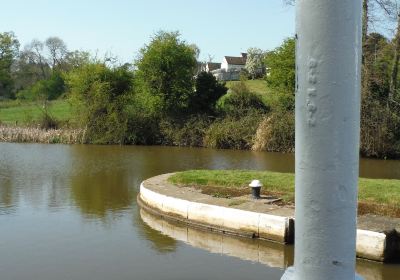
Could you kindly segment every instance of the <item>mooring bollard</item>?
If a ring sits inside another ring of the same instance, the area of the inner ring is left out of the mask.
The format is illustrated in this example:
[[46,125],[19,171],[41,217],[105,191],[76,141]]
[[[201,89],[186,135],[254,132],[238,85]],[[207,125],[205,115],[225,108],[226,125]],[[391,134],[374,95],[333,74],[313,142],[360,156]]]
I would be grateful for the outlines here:
[[296,0],[296,89],[295,186],[295,256],[294,267],[287,270],[281,279],[302,280],[350,280],[359,279],[355,272],[355,264],[357,188],[359,161],[360,102],[361,36],[361,0]]
[[254,199],[258,199],[262,198],[260,196],[261,187],[263,186],[261,182],[258,180],[252,180],[252,182],[248,185],[251,187],[252,191],[252,198]]

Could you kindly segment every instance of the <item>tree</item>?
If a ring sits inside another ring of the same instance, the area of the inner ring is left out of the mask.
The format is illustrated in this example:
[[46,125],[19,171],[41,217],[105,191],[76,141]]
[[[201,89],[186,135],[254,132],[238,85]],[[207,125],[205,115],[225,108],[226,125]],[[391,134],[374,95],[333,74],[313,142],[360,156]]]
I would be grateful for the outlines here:
[[151,102],[161,114],[178,116],[188,108],[188,99],[193,92],[194,82],[193,74],[195,71],[197,63],[196,58],[196,54],[192,47],[180,39],[178,32],[168,32],[160,31],[154,35],[149,44],[144,46],[140,51],[139,59],[136,61],[137,73],[137,82],[142,94],[146,95],[152,100]]
[[201,72],[196,79],[195,86],[196,90],[192,95],[189,100],[189,113],[199,114],[203,113],[211,115],[215,115],[215,105],[219,98],[226,94],[227,90],[224,84],[219,83],[215,77],[211,73],[205,72]]
[[42,79],[48,78],[49,72],[48,70],[49,68],[44,52],[44,44],[40,41],[36,39],[33,39],[31,43],[26,46],[24,51],[29,59],[30,62],[35,64],[39,66],[41,70],[42,75]]
[[251,77],[253,79],[262,77],[264,73],[265,68],[264,61],[264,53],[261,49],[257,48],[249,48],[247,52],[247,58],[245,68]]
[[14,82],[12,78],[11,68],[18,55],[20,45],[18,41],[13,32],[5,32],[0,34],[0,98],[14,98]]
[[90,53],[85,51],[80,51],[76,50],[67,53],[64,60],[64,64],[65,71],[69,71],[73,69],[81,67],[89,63],[90,63]]
[[64,41],[57,37],[49,37],[48,39],[47,37],[45,44],[48,50],[49,54],[49,60],[51,64],[51,68],[54,70],[57,66],[61,65],[64,59],[68,52],[67,47]]
[[275,88],[280,88],[294,93],[295,87],[295,38],[289,38],[284,41],[283,44],[272,51],[267,53],[265,57],[265,64],[267,69],[266,78],[267,83],[271,86]]

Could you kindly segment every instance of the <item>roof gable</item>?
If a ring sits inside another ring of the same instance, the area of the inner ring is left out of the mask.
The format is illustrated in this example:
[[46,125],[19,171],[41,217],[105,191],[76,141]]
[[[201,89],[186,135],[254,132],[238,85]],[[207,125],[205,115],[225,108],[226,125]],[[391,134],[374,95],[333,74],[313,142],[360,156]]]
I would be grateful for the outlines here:
[[225,56],[225,60],[226,60],[228,64],[237,65],[245,65],[246,63],[246,59],[243,57],[239,57]]

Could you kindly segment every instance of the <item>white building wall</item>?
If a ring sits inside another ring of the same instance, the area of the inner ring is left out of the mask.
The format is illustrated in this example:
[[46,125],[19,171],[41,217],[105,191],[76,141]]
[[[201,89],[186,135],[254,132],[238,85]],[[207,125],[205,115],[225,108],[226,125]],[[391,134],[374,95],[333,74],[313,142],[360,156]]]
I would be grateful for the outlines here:
[[228,71],[228,66],[229,66],[225,58],[224,58],[221,64],[221,69],[226,69],[224,70]]

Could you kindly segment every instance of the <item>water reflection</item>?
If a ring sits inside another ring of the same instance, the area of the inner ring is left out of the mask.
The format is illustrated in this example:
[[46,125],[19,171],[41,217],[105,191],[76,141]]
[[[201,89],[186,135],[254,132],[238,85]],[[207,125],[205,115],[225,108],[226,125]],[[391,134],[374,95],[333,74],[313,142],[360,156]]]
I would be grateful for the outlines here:
[[161,233],[160,231],[152,227],[147,223],[142,221],[142,211],[136,211],[134,216],[133,223],[135,227],[137,227],[139,233],[147,243],[149,243],[151,248],[157,252],[157,253],[162,254],[171,253],[176,251],[178,247],[178,244],[175,238]]
[[[293,246],[287,246],[275,243],[258,240],[254,240],[219,234],[188,227],[183,224],[170,221],[153,214],[143,209],[140,209],[140,215],[143,221],[150,227],[162,234],[201,249],[214,253],[227,255],[249,261],[262,263],[270,267],[286,269],[289,266],[293,266]],[[365,280],[398,280],[400,273],[400,265],[386,265],[380,263],[362,260],[357,260],[357,272],[363,276]]]
[[[134,195],[132,190],[128,181],[129,176],[125,176],[124,172],[120,171],[119,172],[113,171],[109,172],[104,170],[104,172],[88,173],[90,176],[72,176],[70,185],[71,197],[82,214],[87,218],[95,218],[106,219],[108,215],[113,216],[119,212],[130,208]],[[86,172],[86,168],[82,167],[82,173]]]
[[11,178],[9,176],[3,175],[0,174],[0,215],[5,214],[10,214],[15,211],[15,199],[16,199],[13,195],[13,191]]
[[[183,148],[110,146],[11,144],[0,143],[0,279],[49,279],[150,279],[219,279],[223,280],[244,279],[279,279],[284,269],[293,262],[291,248],[275,244],[266,245],[254,240],[231,239],[226,236],[209,237],[206,233],[184,228],[176,228],[166,223],[162,223],[162,230],[154,223],[144,224],[136,205],[136,196],[141,180],[163,173],[191,169],[250,169],[286,172],[293,171],[293,155],[255,152]],[[366,271],[367,279],[390,280],[399,273],[399,266],[384,266],[368,262],[358,264],[358,269]],[[364,161],[374,171],[373,175],[399,176],[400,162],[387,161],[383,163],[375,161]],[[250,262],[239,260],[240,256]],[[247,248],[248,252],[244,253],[242,248]],[[206,265],[205,270],[198,263]],[[199,247],[208,251],[195,249]]]
[[293,265],[293,246],[287,246],[280,244],[254,239],[243,238],[220,234],[212,233],[211,232],[189,227],[183,224],[170,221],[154,215],[143,209],[140,209],[140,215],[142,219],[147,225],[160,234],[167,236],[191,245],[191,246],[203,249],[213,253],[227,255],[249,261],[262,263],[270,267],[279,268],[284,268]]

